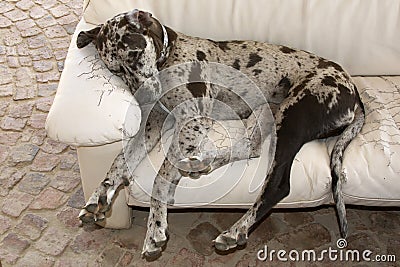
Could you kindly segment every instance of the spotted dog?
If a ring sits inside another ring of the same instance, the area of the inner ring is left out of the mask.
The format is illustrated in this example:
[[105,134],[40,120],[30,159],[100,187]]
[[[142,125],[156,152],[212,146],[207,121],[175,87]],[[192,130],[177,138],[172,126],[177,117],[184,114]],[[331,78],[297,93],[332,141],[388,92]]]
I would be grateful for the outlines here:
[[[222,153],[211,161],[200,153],[199,145],[212,126],[212,122],[207,116],[215,100],[222,101],[232,108],[250,130],[259,118],[255,115],[266,107],[260,106],[253,111],[241,99],[242,95],[238,95],[226,88],[215,86],[202,80],[177,87],[166,93],[159,100],[161,83],[153,78],[162,70],[187,62],[192,62],[191,68],[182,68],[182,76],[201,76],[209,63],[216,62],[229,66],[247,75],[259,88],[271,107],[276,122],[276,149],[272,166],[267,174],[261,193],[250,209],[229,229],[220,234],[213,242],[216,249],[225,251],[246,243],[249,231],[258,222],[281,200],[290,193],[290,171],[295,155],[305,143],[316,139],[339,135],[332,152],[330,162],[333,195],[336,205],[342,238],[347,236],[347,222],[341,187],[346,178],[342,170],[342,162],[345,149],[361,129],[364,122],[364,110],[356,88],[349,76],[338,64],[307,52],[281,46],[252,41],[234,41],[220,42],[187,36],[163,25],[148,12],[134,10],[116,16],[91,30],[79,32],[76,45],[81,48],[93,43],[102,59],[111,72],[121,77],[128,85],[133,94],[145,84],[151,81],[143,93],[136,96],[139,103],[145,103],[144,98],[156,102],[153,109],[147,112],[148,119],[141,126],[138,134],[127,143],[125,152],[117,156],[106,178],[96,190],[80,213],[80,219],[86,222],[104,219],[104,214],[110,207],[115,191],[121,186],[127,186],[133,182],[126,167],[126,161],[136,166],[160,139],[163,122],[170,120],[169,126],[174,128],[173,142],[155,179],[151,198],[147,232],[143,248],[143,256],[158,256],[167,239],[167,203],[173,203],[174,189],[183,175],[197,178],[229,162]],[[235,160],[259,156],[261,139],[255,138],[245,145],[250,146],[250,154],[243,155],[237,150]],[[253,94],[248,88],[239,88],[242,94]],[[138,140],[146,139],[146,146]],[[173,119],[167,119],[172,111]]]

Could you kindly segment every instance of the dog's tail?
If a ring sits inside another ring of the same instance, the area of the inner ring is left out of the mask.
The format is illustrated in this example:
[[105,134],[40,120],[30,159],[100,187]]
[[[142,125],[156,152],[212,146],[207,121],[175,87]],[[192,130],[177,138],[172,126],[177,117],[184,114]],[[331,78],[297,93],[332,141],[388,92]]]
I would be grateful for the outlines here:
[[330,164],[332,180],[332,186],[333,198],[335,203],[339,221],[340,226],[340,230],[342,238],[347,238],[347,230],[348,226],[347,223],[345,205],[343,200],[342,189],[342,184],[346,179],[345,175],[342,171],[342,167],[343,155],[346,148],[355,136],[360,132],[365,120],[365,115],[363,106],[360,100],[356,108],[355,112],[355,116],[351,124],[349,124],[341,134],[335,144],[331,156],[331,160]]

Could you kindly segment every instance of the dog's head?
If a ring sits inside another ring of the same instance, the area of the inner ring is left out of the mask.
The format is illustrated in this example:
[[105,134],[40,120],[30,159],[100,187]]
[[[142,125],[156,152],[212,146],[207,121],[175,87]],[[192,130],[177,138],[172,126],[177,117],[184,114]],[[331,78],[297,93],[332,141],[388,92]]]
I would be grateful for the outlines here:
[[135,10],[117,15],[109,20],[105,23],[87,31],[80,32],[77,38],[77,47],[82,48],[93,42],[101,58],[109,69],[115,74],[122,76],[130,76],[135,77],[134,73],[138,70],[142,69],[144,64],[153,64],[157,67],[165,55],[165,51],[168,45],[165,40],[167,35],[164,27],[149,13],[135,9]]

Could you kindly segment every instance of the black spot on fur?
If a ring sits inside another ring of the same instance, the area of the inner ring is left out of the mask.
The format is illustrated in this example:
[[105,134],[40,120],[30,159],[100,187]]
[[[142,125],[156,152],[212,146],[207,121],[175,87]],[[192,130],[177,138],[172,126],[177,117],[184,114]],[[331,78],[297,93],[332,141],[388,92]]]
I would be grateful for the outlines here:
[[255,76],[260,75],[258,74],[262,73],[262,70],[260,69],[255,69],[252,71]]
[[321,80],[322,85],[334,87],[338,86],[337,85],[335,78],[331,76],[328,76],[324,77],[322,81]]
[[323,59],[319,59],[319,61],[317,67],[318,68],[322,69],[326,69],[330,67],[332,67],[337,70],[341,72],[343,72],[343,71],[342,67],[337,64],[337,63]]
[[251,53],[249,57],[249,61],[246,67],[249,68],[254,66],[259,62],[262,60],[262,56],[261,58],[259,55],[255,53]]
[[193,97],[197,98],[198,97],[202,97],[206,95],[207,87],[204,82],[195,82],[187,85],[188,90],[190,91],[193,96]]
[[206,54],[203,52],[199,50],[196,52],[196,56],[199,61],[203,61],[206,60]]
[[191,145],[189,145],[186,149],[187,152],[189,153],[193,152],[196,148],[195,146]]
[[228,42],[226,41],[222,41],[220,42],[216,42],[216,43],[219,47],[219,48],[225,52],[228,50],[230,50],[230,48],[228,46]]
[[205,83],[203,82],[198,82],[202,80],[200,75],[201,73],[200,63],[193,63],[189,77],[189,81],[192,82],[187,85],[188,89],[195,98],[197,97],[201,97],[205,96],[207,91],[207,87]]
[[155,220],[157,221],[155,222],[157,227],[161,227],[161,222],[159,220]]
[[119,22],[118,27],[119,28],[121,28],[127,25],[128,23],[129,22],[125,19],[123,19]]
[[286,76],[284,76],[280,81],[278,84],[280,88],[281,87],[288,90],[292,85],[290,79]]
[[124,44],[122,43],[124,42],[118,42],[117,45],[117,49],[120,49],[124,50],[125,48]]
[[240,70],[240,60],[238,59],[236,59],[232,65],[232,67],[238,70]]
[[302,82],[291,90],[291,93],[293,97],[297,96],[300,92],[304,90],[310,80],[308,79],[304,79]]
[[288,54],[296,52],[296,50],[290,48],[285,46],[281,46],[280,49],[283,53]]
[[309,79],[313,79],[311,78],[315,77],[316,73],[314,72],[310,72],[312,73],[306,74],[308,75],[304,78]]
[[130,49],[143,49],[145,48],[147,44],[146,41],[142,35],[138,34],[126,34],[122,36],[122,42],[128,45]]

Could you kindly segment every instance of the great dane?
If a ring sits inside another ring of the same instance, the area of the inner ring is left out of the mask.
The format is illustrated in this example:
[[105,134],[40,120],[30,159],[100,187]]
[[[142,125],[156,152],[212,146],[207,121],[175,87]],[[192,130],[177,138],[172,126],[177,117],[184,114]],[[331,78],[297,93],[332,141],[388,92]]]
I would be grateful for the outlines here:
[[[213,242],[217,250],[225,251],[246,243],[249,231],[258,222],[281,200],[290,193],[290,171],[295,155],[307,141],[339,135],[330,158],[333,197],[336,205],[342,238],[347,236],[346,212],[341,189],[346,178],[342,170],[342,162],[345,149],[351,141],[360,131],[364,123],[364,109],[357,90],[348,73],[339,65],[308,52],[294,49],[284,46],[252,41],[226,41],[220,42],[188,36],[163,25],[149,13],[135,10],[118,15],[91,30],[79,32],[76,45],[81,48],[93,43],[101,58],[112,73],[121,77],[128,85],[133,95],[147,82],[146,89],[137,96],[139,104],[145,97],[156,103],[149,113],[147,120],[141,124],[139,133],[126,144],[125,152],[117,156],[106,178],[92,195],[80,214],[81,221],[90,222],[103,219],[112,202],[115,191],[121,186],[127,186],[133,182],[125,162],[137,166],[160,139],[164,122],[171,113],[174,132],[172,143],[155,179],[151,198],[147,232],[142,254],[150,257],[159,255],[167,239],[167,205],[173,201],[175,189],[182,175],[197,178],[232,161],[231,157],[218,152],[211,160],[201,152],[200,144],[212,126],[214,120],[207,118],[215,100],[229,105],[250,131],[255,131],[265,106],[261,105],[253,109],[241,99],[244,94],[255,94],[248,88],[238,88],[239,95],[228,88],[214,85],[203,79],[179,86],[160,96],[161,86],[159,79],[152,79],[162,70],[190,62],[190,68],[182,67],[180,76],[201,77],[208,64],[215,62],[231,67],[248,76],[260,89],[258,97],[267,99],[275,120],[276,138],[276,148],[272,165],[266,176],[261,193],[250,209],[229,229],[220,234]],[[248,144],[242,144],[239,149],[247,145],[248,153],[242,153],[232,148],[234,161],[259,156],[263,138],[249,138]],[[146,145],[139,141],[142,136],[146,141]],[[238,87],[244,87],[239,82]]]

